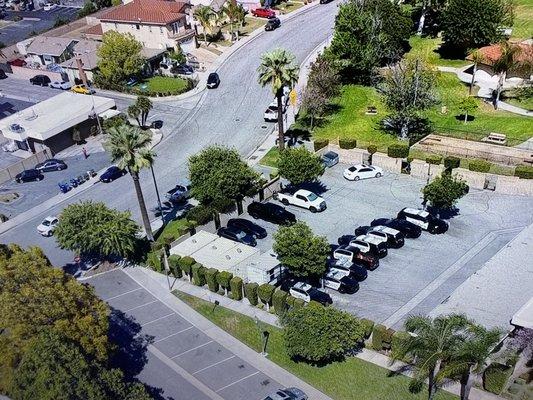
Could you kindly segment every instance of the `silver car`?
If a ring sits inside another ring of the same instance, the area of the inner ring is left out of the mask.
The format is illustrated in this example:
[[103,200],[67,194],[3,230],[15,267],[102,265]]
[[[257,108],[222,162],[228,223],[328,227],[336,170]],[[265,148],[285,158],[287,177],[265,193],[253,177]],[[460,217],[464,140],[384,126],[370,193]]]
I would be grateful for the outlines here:
[[66,90],[70,90],[72,87],[72,83],[67,81],[54,81],[49,84],[49,87],[59,89]]
[[300,389],[293,387],[284,389],[280,389],[264,398],[263,400],[308,400],[308,396]]

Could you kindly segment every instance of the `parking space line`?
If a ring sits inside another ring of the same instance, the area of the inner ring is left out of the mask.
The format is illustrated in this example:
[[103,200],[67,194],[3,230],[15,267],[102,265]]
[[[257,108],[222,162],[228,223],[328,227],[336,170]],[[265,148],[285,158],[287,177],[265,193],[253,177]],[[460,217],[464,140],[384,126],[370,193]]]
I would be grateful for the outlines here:
[[203,344],[190,349],[172,357],[171,358],[173,359],[195,350],[199,348],[203,347],[215,341],[211,340]]
[[153,342],[153,344],[160,342],[169,338],[177,335],[184,332],[189,330],[193,328],[194,328],[194,326],[190,326],[190,327],[183,329],[179,331],[166,336]]
[[125,310],[122,312],[126,313],[134,310],[156,302],[158,302],[158,300],[155,300],[148,302],[138,306]]
[[121,294],[110,297],[111,298],[104,299],[106,302],[130,293],[132,293],[136,291],[144,289],[142,287],[138,287],[138,288],[131,290]]
[[145,323],[140,325],[143,327],[154,322],[156,322],[163,319],[173,315],[175,315],[175,313],[171,313],[166,315],[155,319],[151,321]]
[[238,380],[219,389],[215,392],[219,392],[229,387],[245,380],[260,373],[260,371],[257,371],[253,373]]
[[237,356],[233,355],[231,356],[226,358],[218,362],[212,364],[197,371],[192,373],[193,375],[201,372],[213,367],[231,359],[235,358]]

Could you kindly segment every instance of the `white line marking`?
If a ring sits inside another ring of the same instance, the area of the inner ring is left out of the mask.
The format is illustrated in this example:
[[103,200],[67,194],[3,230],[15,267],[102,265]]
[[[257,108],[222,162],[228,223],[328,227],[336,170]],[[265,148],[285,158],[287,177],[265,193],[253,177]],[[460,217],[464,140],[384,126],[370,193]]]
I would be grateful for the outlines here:
[[141,287],[134,289],[118,295],[111,297],[103,300],[106,301],[106,302],[130,293],[143,289],[144,288]]
[[211,340],[203,344],[190,349],[172,357],[170,358],[173,359],[180,356],[195,350],[199,348],[203,347],[215,341]]
[[255,375],[259,374],[260,371],[257,371],[253,373],[236,381],[221,388],[216,391],[217,392],[219,392],[233,385],[238,383]]
[[228,360],[232,359],[236,357],[237,356],[233,355],[231,356],[226,358],[220,361],[210,365],[195,372],[193,372],[193,375],[201,372],[208,369],[220,364]]
[[143,324],[141,324],[141,326],[145,326],[154,322],[161,320],[170,316],[174,315],[174,313],[169,313],[171,314],[168,314],[164,316],[157,318],[151,321],[147,322]]
[[191,329],[195,327],[194,326],[190,326],[190,327],[183,329],[179,331],[166,336],[158,340],[153,342],[153,344],[160,342],[169,338],[177,335],[181,333]]
[[138,306],[122,311],[125,313],[129,312],[134,310],[156,302],[158,302],[158,300],[155,300],[148,302]]

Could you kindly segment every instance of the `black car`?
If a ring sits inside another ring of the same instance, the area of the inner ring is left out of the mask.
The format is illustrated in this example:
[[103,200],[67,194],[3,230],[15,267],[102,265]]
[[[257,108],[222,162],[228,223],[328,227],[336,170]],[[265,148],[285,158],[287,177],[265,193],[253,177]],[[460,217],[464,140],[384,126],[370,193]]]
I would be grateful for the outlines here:
[[48,76],[44,75],[37,75],[31,78],[30,77],[30,81],[33,85],[48,86],[48,85],[51,81],[51,80]]
[[100,177],[100,181],[106,183],[108,183],[114,181],[114,180],[119,178],[126,174],[126,171],[117,167],[118,166],[110,166]]
[[397,230],[404,234],[408,238],[417,238],[422,234],[422,229],[418,226],[406,220],[393,218],[394,219],[380,218],[375,219],[371,222],[371,226],[386,226]]
[[364,235],[369,234],[378,238],[385,240],[387,247],[398,248],[402,247],[404,244],[405,235],[399,231],[389,227],[385,226],[361,226],[356,228],[354,232],[356,236]]
[[240,243],[242,243],[254,247],[257,245],[255,238],[251,235],[237,228],[233,227],[223,227],[217,230],[218,236]]
[[407,207],[398,212],[397,218],[409,221],[427,231],[433,234],[440,234],[446,232],[448,229],[448,223],[436,217],[427,211],[426,210],[416,209]]
[[272,31],[279,27],[281,24],[281,23],[280,19],[275,17],[276,18],[273,18],[269,19],[265,25],[265,31]]
[[322,4],[326,4],[331,2],[332,1],[334,0],[320,0],[320,2],[318,3]]
[[35,166],[35,169],[40,171],[42,172],[59,171],[63,170],[67,168],[67,166],[64,161],[56,159],[50,159],[43,162],[39,163]]
[[194,73],[194,69],[191,66],[184,64],[173,67],[171,70],[172,73],[184,75],[191,75]]
[[211,89],[216,88],[218,87],[220,83],[220,79],[218,74],[214,72],[212,73],[210,73],[207,80],[207,88]]
[[34,181],[39,181],[43,179],[44,179],[44,175],[39,171],[35,169],[29,169],[21,172],[22,173],[17,174],[15,178],[16,182],[20,183]]
[[239,229],[254,237],[258,239],[264,239],[267,235],[267,231],[260,226],[248,220],[240,218],[231,219],[227,222],[227,226]]
[[7,76],[4,70],[0,69],[0,79],[6,79],[7,77]]
[[351,261],[339,260],[332,258],[327,258],[327,269],[336,269],[345,272],[345,273],[358,281],[362,281],[366,279],[368,275],[367,269],[365,267],[352,262]]
[[278,205],[271,203],[265,203],[253,202],[248,206],[247,210],[250,215],[255,219],[260,219],[277,224],[290,225],[296,222],[296,218],[295,215],[287,211],[282,207]]

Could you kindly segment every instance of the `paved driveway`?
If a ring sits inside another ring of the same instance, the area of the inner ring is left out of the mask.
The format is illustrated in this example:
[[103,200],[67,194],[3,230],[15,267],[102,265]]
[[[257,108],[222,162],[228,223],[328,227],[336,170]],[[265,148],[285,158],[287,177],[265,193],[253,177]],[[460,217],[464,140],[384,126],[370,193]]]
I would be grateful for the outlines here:
[[159,399],[192,400],[214,399],[243,400],[261,399],[269,393],[280,387],[278,383],[244,361],[197,328],[184,317],[158,300],[121,270],[115,270],[89,279],[85,281],[95,287],[96,293],[112,307],[113,330],[126,331],[121,333],[113,332],[111,336],[118,337],[122,348],[129,351],[123,351],[125,368],[132,368],[131,355],[131,343],[132,337],[144,339],[145,354],[133,358],[145,360],[137,368],[138,378],[153,389]]

